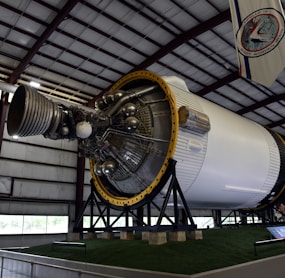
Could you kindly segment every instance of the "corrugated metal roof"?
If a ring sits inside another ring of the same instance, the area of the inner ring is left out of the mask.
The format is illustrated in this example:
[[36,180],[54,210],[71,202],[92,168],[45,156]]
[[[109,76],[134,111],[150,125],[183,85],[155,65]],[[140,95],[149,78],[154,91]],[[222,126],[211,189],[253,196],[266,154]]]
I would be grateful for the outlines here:
[[281,74],[271,87],[267,88],[238,76],[238,66],[228,0],[137,0],[87,0],[44,0],[0,0],[0,80],[14,84],[24,84],[33,80],[41,83],[40,91],[45,94],[81,104],[87,104],[103,91],[107,90],[115,82],[129,72],[140,69],[147,69],[161,75],[175,75],[184,79],[191,91],[224,107],[259,123],[268,126],[285,135],[284,100],[285,72]]

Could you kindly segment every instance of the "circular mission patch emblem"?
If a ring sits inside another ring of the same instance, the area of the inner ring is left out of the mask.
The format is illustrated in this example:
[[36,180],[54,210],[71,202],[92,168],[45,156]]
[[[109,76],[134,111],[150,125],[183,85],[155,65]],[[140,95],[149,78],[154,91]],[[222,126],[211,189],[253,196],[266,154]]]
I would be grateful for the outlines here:
[[240,53],[245,56],[250,57],[258,57],[263,55],[273,50],[279,43],[283,37],[284,33],[284,19],[281,13],[276,10],[272,8],[265,8],[256,11],[247,16],[242,22],[241,26],[237,33],[237,47]]

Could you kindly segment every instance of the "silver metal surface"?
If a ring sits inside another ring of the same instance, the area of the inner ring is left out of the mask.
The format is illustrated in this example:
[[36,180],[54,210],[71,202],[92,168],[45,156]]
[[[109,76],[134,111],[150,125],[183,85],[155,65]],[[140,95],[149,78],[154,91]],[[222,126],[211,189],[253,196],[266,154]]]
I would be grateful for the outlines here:
[[54,128],[55,124],[59,123],[59,107],[38,93],[30,87],[20,86],[16,91],[12,100],[9,111],[8,118],[8,123],[7,127],[9,135],[27,136],[43,134],[48,130],[53,122],[52,128]]

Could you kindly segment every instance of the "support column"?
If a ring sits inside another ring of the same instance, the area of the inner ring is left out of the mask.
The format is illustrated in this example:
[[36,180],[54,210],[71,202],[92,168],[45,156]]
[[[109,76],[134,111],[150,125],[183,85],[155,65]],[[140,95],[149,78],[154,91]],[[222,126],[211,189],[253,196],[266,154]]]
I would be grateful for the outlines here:
[[214,220],[214,226],[216,227],[220,227],[222,226],[221,211],[222,210],[212,210],[212,212]]
[[[85,157],[78,157],[77,162],[77,171],[76,190],[75,210],[75,220],[79,218],[84,205],[83,199],[84,181],[85,160]],[[80,227],[81,231],[83,228],[83,217],[79,223],[77,223],[79,229]]]
[[6,115],[8,110],[9,105],[8,100],[9,94],[7,93],[1,92],[3,93],[1,97],[0,114],[0,154],[1,152],[2,144],[4,131]]

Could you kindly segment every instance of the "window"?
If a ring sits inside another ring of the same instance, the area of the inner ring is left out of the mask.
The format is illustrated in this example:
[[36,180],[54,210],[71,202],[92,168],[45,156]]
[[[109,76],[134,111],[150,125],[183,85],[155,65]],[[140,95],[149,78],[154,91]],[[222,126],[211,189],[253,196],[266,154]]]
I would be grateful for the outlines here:
[[[197,226],[198,229],[213,228],[214,226],[214,222],[213,217],[193,217],[194,222]],[[122,217],[112,226],[115,227],[124,227],[125,225],[125,219],[126,218]],[[83,221],[83,227],[85,228],[89,228],[90,226],[90,217],[88,216],[84,216]],[[102,218],[97,223],[95,228],[104,228],[105,226],[103,221]],[[161,225],[171,225],[171,222],[165,217],[163,217],[162,220]],[[151,225],[155,225],[157,223],[158,217],[151,216]],[[129,226],[131,227],[133,224],[133,218],[129,216]],[[117,217],[110,217],[110,223],[111,225],[116,218]],[[94,215],[93,220],[93,224],[97,221],[98,217]],[[148,219],[147,217],[144,217],[144,223],[147,223]],[[170,218],[174,223],[174,217],[169,217]]]
[[193,217],[194,222],[197,226],[198,229],[200,229],[213,228],[214,226],[214,221],[213,217]]
[[41,234],[64,233],[68,233],[68,216],[46,216],[24,215],[0,215],[0,234]]
[[[122,218],[117,219],[117,217],[112,217],[111,215],[110,220],[110,225],[116,220],[117,220],[113,227],[124,227],[125,225],[125,217],[120,217]],[[89,228],[90,226],[90,216],[84,216],[83,219],[83,227],[85,228]],[[101,217],[96,225],[96,228],[104,228],[105,226],[104,222]],[[129,222],[129,226],[132,226],[133,224],[133,218],[131,217],[130,216],[128,220]],[[95,216],[93,218],[93,225],[99,219],[97,218],[99,217]]]

